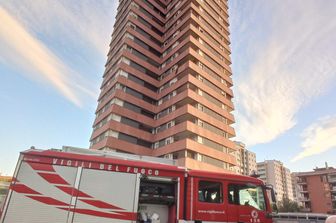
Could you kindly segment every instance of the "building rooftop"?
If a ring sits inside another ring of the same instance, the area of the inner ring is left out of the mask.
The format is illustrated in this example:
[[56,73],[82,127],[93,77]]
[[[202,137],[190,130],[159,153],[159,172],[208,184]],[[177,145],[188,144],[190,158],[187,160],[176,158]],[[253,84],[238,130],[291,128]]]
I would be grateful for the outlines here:
[[336,175],[336,169],[333,168],[333,167],[330,167],[326,168],[318,168],[313,170],[315,171],[301,172],[295,172],[294,174],[297,176],[308,176],[315,175],[330,174],[335,173]]

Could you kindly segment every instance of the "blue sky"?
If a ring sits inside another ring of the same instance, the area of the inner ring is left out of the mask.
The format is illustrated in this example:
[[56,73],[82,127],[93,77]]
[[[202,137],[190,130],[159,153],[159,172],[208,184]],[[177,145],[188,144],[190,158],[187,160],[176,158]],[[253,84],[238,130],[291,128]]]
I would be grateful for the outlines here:
[[[229,2],[230,8],[232,62],[235,100],[236,140],[245,141],[247,148],[257,153],[257,160],[274,159],[280,160],[293,171],[307,171],[317,166],[323,166],[325,161],[336,167],[336,46],[336,21],[334,17],[336,2],[332,0],[319,1],[311,0],[275,0],[271,1],[263,0],[254,1],[234,0]],[[0,2],[0,118],[0,171],[4,174],[12,174],[19,153],[33,145],[40,149],[59,148],[63,145],[82,147],[88,147],[100,85],[118,1],[112,0],[53,1],[49,0],[13,0]]]

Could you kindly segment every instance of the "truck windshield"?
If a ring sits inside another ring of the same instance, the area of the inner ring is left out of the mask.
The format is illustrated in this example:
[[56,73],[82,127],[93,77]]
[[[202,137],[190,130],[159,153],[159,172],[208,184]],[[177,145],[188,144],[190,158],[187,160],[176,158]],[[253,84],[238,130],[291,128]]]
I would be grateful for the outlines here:
[[236,185],[233,184],[229,185],[229,202],[231,197],[232,200],[233,201],[229,203],[233,203],[239,205],[246,205],[251,206],[259,210],[266,210],[266,204],[264,195],[263,190],[261,186],[251,185]]

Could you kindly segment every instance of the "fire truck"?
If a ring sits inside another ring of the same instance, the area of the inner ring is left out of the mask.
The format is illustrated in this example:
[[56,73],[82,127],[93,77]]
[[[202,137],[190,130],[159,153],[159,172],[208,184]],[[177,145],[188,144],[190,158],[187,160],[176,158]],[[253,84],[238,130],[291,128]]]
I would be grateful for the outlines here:
[[43,150],[31,149],[21,153],[7,197],[1,211],[0,223],[134,223],[216,223],[225,222],[254,223],[272,223],[272,216],[271,203],[268,198],[270,188],[257,178],[233,174],[191,170],[174,165],[171,160],[129,155],[119,155],[121,153],[84,150]]

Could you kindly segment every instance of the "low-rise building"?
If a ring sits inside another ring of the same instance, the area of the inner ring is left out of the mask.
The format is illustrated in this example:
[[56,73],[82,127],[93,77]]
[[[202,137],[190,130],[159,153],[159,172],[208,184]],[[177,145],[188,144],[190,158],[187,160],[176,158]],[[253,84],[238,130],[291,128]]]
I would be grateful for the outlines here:
[[277,160],[265,160],[267,161],[257,163],[257,171],[260,179],[262,179],[265,183],[273,185],[274,188],[276,192],[276,196],[278,202],[283,200],[283,198],[287,198],[291,200],[294,200],[293,194],[292,183],[291,175],[290,170],[283,165],[283,163]]
[[336,214],[336,170],[332,167],[328,167],[327,164],[325,168],[316,168],[312,171],[308,172],[300,172],[292,174],[295,179],[296,183],[296,193],[297,200],[302,207],[304,208],[303,211],[317,213]]

